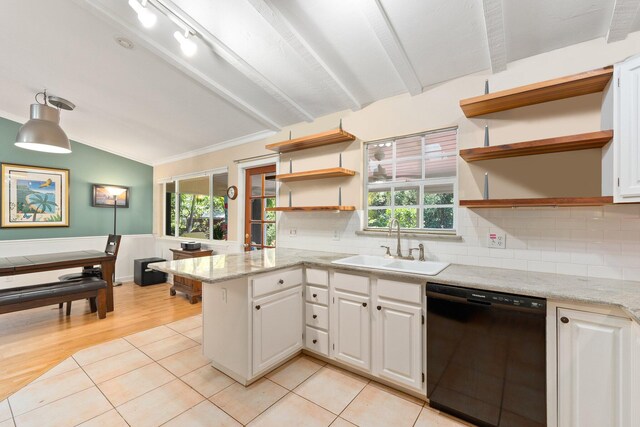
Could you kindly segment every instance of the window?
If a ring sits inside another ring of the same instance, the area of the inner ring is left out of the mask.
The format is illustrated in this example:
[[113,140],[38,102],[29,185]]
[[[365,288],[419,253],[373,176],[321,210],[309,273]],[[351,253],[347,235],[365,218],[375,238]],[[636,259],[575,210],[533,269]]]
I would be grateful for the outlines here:
[[164,183],[165,195],[165,235],[187,238],[214,240],[227,240],[227,222],[228,218],[226,193],[228,180],[226,173],[210,173],[193,177],[187,177]]
[[454,231],[456,222],[456,212],[457,128],[426,132],[421,134],[378,141],[370,142],[365,145],[366,164],[368,177],[365,183],[366,204],[367,208],[366,229],[387,228],[391,217],[397,218],[402,229],[433,231]]

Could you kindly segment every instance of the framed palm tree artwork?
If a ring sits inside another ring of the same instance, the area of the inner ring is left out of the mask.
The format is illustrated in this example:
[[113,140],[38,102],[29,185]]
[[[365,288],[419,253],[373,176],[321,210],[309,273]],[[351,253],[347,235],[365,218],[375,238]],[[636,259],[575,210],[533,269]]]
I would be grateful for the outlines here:
[[2,163],[1,168],[2,180],[0,190],[0,226],[4,228],[25,227],[69,227],[69,170]]

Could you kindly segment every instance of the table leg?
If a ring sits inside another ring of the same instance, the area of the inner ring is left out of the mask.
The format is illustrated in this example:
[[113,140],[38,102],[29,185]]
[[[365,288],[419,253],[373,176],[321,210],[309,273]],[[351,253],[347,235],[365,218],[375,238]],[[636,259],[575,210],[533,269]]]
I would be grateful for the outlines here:
[[115,261],[106,261],[101,264],[102,274],[103,278],[107,283],[106,298],[107,308],[107,312],[111,312],[114,310],[113,287],[113,276],[115,264]]

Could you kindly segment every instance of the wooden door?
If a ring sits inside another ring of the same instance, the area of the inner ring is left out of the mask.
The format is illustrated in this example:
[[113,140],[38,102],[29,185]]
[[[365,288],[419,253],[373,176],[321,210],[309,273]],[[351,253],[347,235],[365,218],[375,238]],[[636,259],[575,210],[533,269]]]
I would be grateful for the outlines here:
[[420,307],[404,304],[378,301],[375,312],[376,322],[374,347],[372,352],[376,361],[378,375],[416,389],[422,389],[422,311]]
[[356,295],[335,291],[334,311],[335,315],[333,322],[335,326],[335,335],[334,342],[335,346],[334,355],[336,359],[366,370],[370,370],[370,332],[369,297],[365,296]]
[[253,305],[253,375],[275,364],[299,350],[302,346],[302,330],[303,326],[302,309],[302,287],[299,286],[290,290],[286,290],[270,296],[256,300]]
[[631,420],[631,407],[638,404],[631,401],[631,320],[619,317],[562,308],[558,308],[558,425],[569,427],[630,427],[634,425]]
[[276,183],[275,179],[276,165],[269,165],[269,166],[247,169],[245,173],[246,182],[245,201],[245,236],[244,243],[245,251],[258,250],[265,248],[272,248],[276,246],[276,216],[275,212],[268,212],[264,210],[268,207],[276,207]]

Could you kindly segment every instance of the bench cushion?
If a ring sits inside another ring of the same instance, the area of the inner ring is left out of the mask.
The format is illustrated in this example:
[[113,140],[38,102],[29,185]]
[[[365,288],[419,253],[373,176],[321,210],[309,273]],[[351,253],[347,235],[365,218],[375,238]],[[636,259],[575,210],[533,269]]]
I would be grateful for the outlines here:
[[58,282],[13,288],[0,290],[0,305],[8,305],[51,297],[55,297],[75,294],[79,293],[99,290],[107,287],[106,281],[93,277],[88,277],[82,279],[71,281]]

